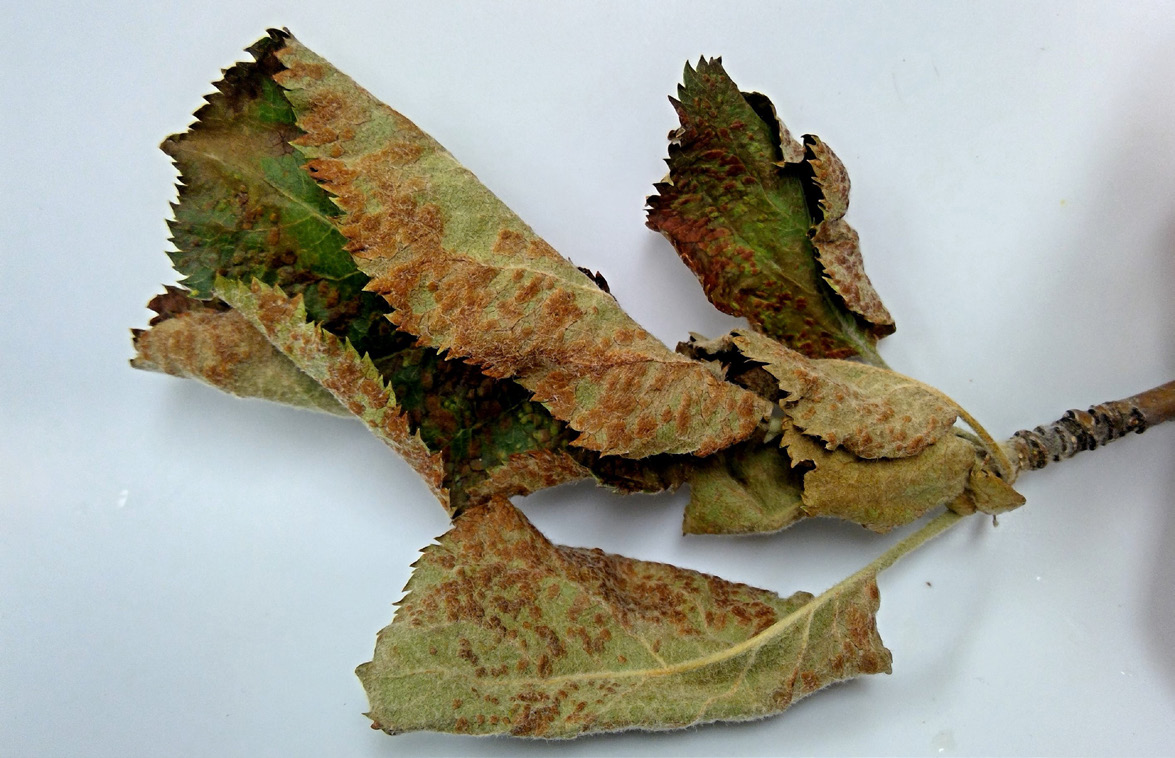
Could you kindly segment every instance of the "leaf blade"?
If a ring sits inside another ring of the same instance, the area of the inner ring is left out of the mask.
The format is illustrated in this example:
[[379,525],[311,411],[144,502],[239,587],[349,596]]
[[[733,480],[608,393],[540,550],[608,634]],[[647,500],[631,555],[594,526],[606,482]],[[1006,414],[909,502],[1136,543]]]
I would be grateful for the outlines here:
[[696,69],[687,65],[677,100],[672,101],[682,123],[669,147],[669,175],[648,199],[648,226],[665,235],[698,278],[711,302],[723,312],[746,317],[753,328],[811,357],[859,357],[880,364],[875,347],[878,338],[893,331],[893,322],[865,275],[855,232],[840,219],[847,204],[848,181],[839,160],[818,141],[809,140],[806,152],[778,120],[771,102],[761,95],[740,93],[717,59],[700,60]]
[[890,656],[876,634],[875,613],[879,603],[874,571],[863,572],[816,598],[802,592],[787,598],[682,569],[550,544],[508,502],[499,499],[459,517],[453,529],[422,555],[392,624],[380,633],[374,659],[357,670],[371,701],[371,719],[388,732],[425,729],[476,734],[505,733],[556,738],[623,729],[670,729],[707,721],[757,718],[784,710],[793,701],[833,681],[866,673],[889,672]]
[[401,115],[376,100],[324,60],[292,40],[277,53],[287,69],[275,77],[287,92],[305,133],[298,141],[314,177],[334,195],[343,213],[340,227],[359,267],[373,279],[369,286],[392,305],[395,324],[441,352],[476,363],[491,377],[516,379],[555,415],[581,433],[575,444],[603,453],[639,458],[664,453],[710,453],[748,437],[763,416],[764,407],[755,397],[717,380],[696,363],[675,355],[621,311],[614,299],[540,238],[434,140]]

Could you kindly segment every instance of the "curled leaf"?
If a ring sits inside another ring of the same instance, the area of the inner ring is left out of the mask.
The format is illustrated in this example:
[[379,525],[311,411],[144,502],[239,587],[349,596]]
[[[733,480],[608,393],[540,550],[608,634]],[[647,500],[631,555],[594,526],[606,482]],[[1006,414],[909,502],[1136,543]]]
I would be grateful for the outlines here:
[[760,440],[752,439],[706,458],[691,469],[689,474],[690,498],[685,508],[682,532],[689,534],[738,534],[775,531],[787,527],[806,516],[803,500],[803,473],[792,468],[786,455],[776,444],[765,444]]
[[[442,358],[435,350],[415,345],[415,337],[396,330],[387,317],[391,310],[382,297],[363,290],[369,279],[355,265],[335,224],[339,212],[328,194],[305,171],[304,160],[290,143],[301,134],[285,92],[272,78],[284,68],[275,53],[289,38],[285,32],[273,32],[249,49],[256,60],[229,68],[188,132],[168,138],[162,145],[180,168],[180,190],[173,223],[174,263],[195,291],[191,301],[222,309],[212,294],[217,277],[249,285],[255,279],[301,301],[308,319],[369,357],[396,398],[398,407],[431,452],[441,456],[452,509],[496,491],[517,495],[551,478],[535,475],[533,459],[550,461],[561,482],[575,468],[566,451],[575,434],[513,382],[491,379],[474,366]],[[204,354],[207,344],[185,335],[182,341],[170,340],[170,348],[197,362],[218,363],[225,353]],[[237,373],[264,372],[265,367],[249,365],[254,353],[236,351]],[[278,355],[258,344],[257,361]],[[241,340],[256,342],[258,336],[245,331]],[[318,395],[331,403],[329,393],[319,391]],[[244,325],[235,315],[225,319]],[[159,339],[149,338],[158,352]]]
[[151,329],[135,331],[134,342],[136,354],[131,363],[134,367],[198,380],[229,393],[242,397],[258,398],[337,415],[348,415],[346,411],[330,393],[304,373],[279,351],[240,314],[215,301],[198,301],[179,288],[169,287],[166,293],[154,299],[151,305],[160,315],[151,321]]
[[915,455],[946,435],[957,420],[957,409],[949,399],[923,384],[886,369],[850,361],[826,359],[814,360],[756,333],[738,330],[716,340],[702,341],[695,337],[678,348],[692,356],[723,362],[734,380],[776,401],[797,429],[824,442],[829,451],[841,447],[862,458],[895,458]]
[[803,476],[803,509],[806,516],[829,516],[850,520],[880,533],[914,521],[936,506],[954,501],[966,488],[977,453],[970,442],[954,434],[947,435],[915,456],[896,459],[864,460],[844,450],[827,450],[793,428],[784,428],[782,441],[793,466],[809,468]]
[[550,543],[508,502],[497,499],[461,514],[453,528],[420,557],[392,623],[380,633],[373,660],[356,670],[368,694],[373,725],[391,733],[418,730],[556,738],[630,729],[671,729],[709,721],[754,719],[781,711],[795,701],[835,681],[890,670],[891,657],[875,630],[879,597],[874,571],[863,571],[817,597],[801,592],[788,598],[688,570]]
[[389,316],[397,326],[446,356],[475,363],[490,377],[515,379],[558,418],[580,433],[574,444],[606,454],[638,458],[663,453],[711,453],[747,437],[765,415],[765,406],[751,394],[718,380],[695,362],[673,353],[628,317],[596,282],[554,251],[433,139],[292,38],[275,52],[285,69],[272,77],[283,88],[304,134],[293,142],[308,160],[307,169],[343,210],[339,226],[358,267],[372,279],[366,288],[381,295],[393,309]]
[[699,279],[709,299],[722,311],[747,318],[753,328],[809,356],[839,358],[855,356],[880,364],[875,347],[878,338],[893,332],[893,322],[865,275],[855,232],[841,220],[848,203],[848,180],[841,164],[819,140],[808,137],[803,151],[776,117],[774,109],[763,95],[741,93],[723,69],[719,59],[701,60],[696,69],[687,65],[674,105],[681,122],[669,147],[669,174],[648,200],[648,226],[666,236]]
[[430,451],[418,434],[413,432],[394,395],[369,359],[361,357],[354,349],[307,318],[301,296],[293,298],[256,280],[250,285],[219,278],[215,283],[216,294],[233,307],[234,312],[246,319],[302,371],[325,388],[349,411],[364,421],[377,436],[402,456],[422,476],[446,508],[450,506],[442,458]]
[[895,331],[893,318],[885,307],[865,272],[858,233],[842,219],[847,211],[850,184],[847,172],[838,157],[821,139],[813,135],[805,135],[806,163],[811,172],[809,199],[818,198],[816,204],[818,220],[810,236],[826,281],[842,300],[847,308],[871,325],[872,331],[880,337]]
[[952,510],[965,515],[980,512],[992,515],[998,515],[1020,507],[1026,502],[1025,498],[1007,482],[999,477],[985,460],[977,459],[971,469],[966,490],[958,499],[950,504]]

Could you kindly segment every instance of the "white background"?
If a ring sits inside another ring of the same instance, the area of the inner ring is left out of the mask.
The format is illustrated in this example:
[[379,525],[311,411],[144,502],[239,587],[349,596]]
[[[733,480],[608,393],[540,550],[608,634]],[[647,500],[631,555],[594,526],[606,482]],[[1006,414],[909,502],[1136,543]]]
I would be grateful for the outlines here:
[[[643,199],[663,173],[672,93],[685,60],[719,53],[738,84],[770,94],[794,133],[817,132],[841,155],[853,178],[851,221],[861,233],[869,273],[900,326],[881,351],[892,366],[947,391],[1000,437],[1094,402],[1122,397],[1175,377],[1175,5],[1157,3],[855,4],[671,3],[507,4],[221,3],[14,3],[0,25],[0,748],[4,756],[398,755],[1168,754],[1175,750],[1175,428],[1160,428],[1021,480],[1029,505],[999,522],[975,518],[882,575],[881,633],[894,652],[894,674],[834,687],[767,721],[656,735],[630,733],[557,744],[416,734],[391,737],[369,730],[354,666],[369,658],[376,631],[388,622],[417,550],[446,529],[447,520],[415,475],[357,423],[231,398],[193,383],[131,370],[129,328],[149,320],[144,303],[174,276],[164,254],[174,173],[157,142],[186,126],[212,80],[270,25],[283,26],[440,140],[567,257],[605,273],[622,305],[671,345],[692,330],[717,335],[738,322],[713,311],[666,241],[643,227]],[[678,536],[684,495],[624,499],[582,484],[532,496],[521,507],[555,541],[677,563],[784,593],[826,588],[892,542],[843,523],[806,523],[781,534],[743,540]]]

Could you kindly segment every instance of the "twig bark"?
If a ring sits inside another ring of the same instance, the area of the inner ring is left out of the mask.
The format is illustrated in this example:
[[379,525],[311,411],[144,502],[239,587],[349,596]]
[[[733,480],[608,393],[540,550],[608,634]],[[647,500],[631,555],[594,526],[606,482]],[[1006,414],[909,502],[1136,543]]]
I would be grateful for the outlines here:
[[1051,462],[1069,458],[1082,451],[1091,450],[1132,433],[1141,433],[1153,426],[1175,418],[1175,380],[1125,399],[1095,405],[1087,410],[1069,410],[1058,420],[1050,424],[1016,432],[1003,446],[1017,467],[1018,472],[1043,468]]

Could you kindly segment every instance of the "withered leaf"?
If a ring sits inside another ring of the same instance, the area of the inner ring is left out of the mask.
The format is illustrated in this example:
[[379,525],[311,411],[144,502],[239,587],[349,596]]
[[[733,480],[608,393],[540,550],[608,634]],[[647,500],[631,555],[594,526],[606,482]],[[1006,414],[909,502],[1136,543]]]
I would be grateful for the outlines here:
[[720,59],[701,60],[696,69],[687,64],[674,106],[682,123],[669,144],[669,174],[648,200],[648,225],[666,236],[699,279],[709,299],[723,312],[746,317],[754,328],[809,356],[836,358],[858,356],[877,364],[876,341],[894,330],[893,322],[865,275],[856,234],[842,219],[848,200],[848,177],[833,153],[816,138],[805,138],[806,148],[801,148],[777,119],[769,100],[760,94],[742,94],[723,69]]
[[[755,332],[736,330],[716,340],[702,341],[695,337],[678,348],[696,357],[720,361],[734,374],[730,378],[777,401],[796,428],[823,441],[829,450],[842,447],[862,458],[895,458],[915,455],[948,433],[957,419],[957,409],[949,399],[921,383],[889,370],[852,361],[829,359],[813,360]],[[765,382],[762,371],[772,378]]]
[[885,307],[865,272],[858,233],[842,219],[847,211],[850,184],[847,172],[838,157],[820,138],[813,135],[804,135],[806,166],[812,173],[808,199],[817,198],[815,215],[818,220],[810,236],[826,281],[850,310],[871,325],[871,330],[880,337],[892,333],[895,329],[893,318]]
[[976,448],[960,436],[951,433],[910,458],[866,460],[844,450],[829,451],[792,427],[785,426],[782,441],[793,466],[809,468],[803,476],[803,509],[806,516],[830,516],[852,521],[880,533],[914,521],[936,506],[952,502],[965,491],[977,455]]
[[891,657],[875,630],[879,597],[874,570],[862,571],[818,597],[802,592],[787,597],[680,568],[549,543],[510,503],[498,498],[459,516],[452,530],[422,553],[391,625],[380,632],[373,660],[356,670],[368,693],[373,724],[391,733],[420,730],[558,738],[629,729],[671,729],[709,721],[754,719],[782,711],[798,699],[833,682],[869,673],[889,672]]
[[673,353],[628,317],[609,294],[540,238],[433,139],[292,38],[275,52],[285,69],[272,77],[285,89],[303,135],[293,142],[308,159],[307,168],[341,208],[340,228],[357,265],[371,279],[366,288],[383,296],[393,308],[390,317],[398,327],[446,356],[476,363],[489,377],[515,379],[556,416],[581,433],[574,443],[605,454],[641,457],[664,453],[711,453],[749,436],[767,409],[754,395],[718,380],[697,363]]
[[259,398],[338,415],[348,415],[347,410],[323,387],[304,373],[279,351],[241,315],[216,301],[203,301],[190,297],[185,290],[168,286],[166,293],[155,298],[150,305],[158,314],[148,330],[135,330],[134,337],[136,355],[131,362],[133,367],[199,380],[224,391],[242,397]]
[[775,531],[786,527],[805,517],[803,498],[803,473],[793,469],[785,452],[776,444],[765,444],[762,440],[753,439],[710,456],[691,468],[689,475],[690,497],[685,509],[683,531],[688,534],[737,534]]

